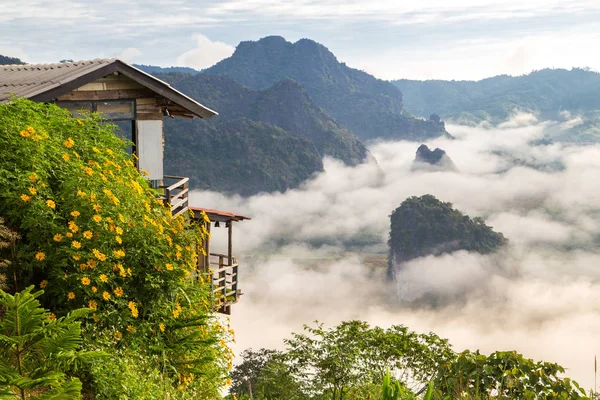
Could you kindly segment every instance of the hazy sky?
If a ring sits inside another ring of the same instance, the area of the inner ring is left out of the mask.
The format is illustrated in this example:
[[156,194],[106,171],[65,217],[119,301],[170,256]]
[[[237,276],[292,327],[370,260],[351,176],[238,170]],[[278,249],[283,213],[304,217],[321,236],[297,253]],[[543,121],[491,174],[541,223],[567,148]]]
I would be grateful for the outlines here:
[[85,59],[107,57],[120,57],[132,62],[169,66],[180,64],[204,69],[230,54],[241,40],[255,40],[268,35],[280,35],[291,41],[306,37],[324,44],[343,62],[384,79],[408,78],[421,79],[478,79],[503,73],[517,75],[546,67],[589,67],[600,70],[600,4],[597,0],[572,0],[568,2],[552,0],[423,0],[416,1],[374,0],[367,2],[360,0],[221,0],[217,1],[191,0],[26,0],[22,1],[0,0],[0,54],[19,57],[28,62],[53,62],[63,59]]

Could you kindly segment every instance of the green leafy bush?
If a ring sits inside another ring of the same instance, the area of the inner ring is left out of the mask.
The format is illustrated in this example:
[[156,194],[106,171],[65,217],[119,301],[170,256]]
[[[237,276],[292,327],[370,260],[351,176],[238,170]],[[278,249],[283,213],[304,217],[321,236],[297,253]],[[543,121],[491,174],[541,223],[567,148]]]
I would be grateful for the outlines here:
[[8,270],[15,279],[10,290],[15,291],[18,285],[35,285],[46,290],[40,301],[59,316],[81,307],[91,308],[94,312],[84,321],[84,331],[89,343],[102,343],[110,348],[134,348],[151,362],[161,356],[161,375],[173,384],[190,390],[199,381],[198,376],[210,376],[212,385],[209,391],[213,396],[223,386],[232,355],[226,344],[232,334],[211,316],[213,304],[209,281],[198,275],[196,269],[198,253],[206,231],[198,225],[187,224],[182,216],[173,219],[169,211],[136,168],[134,159],[123,150],[128,145],[113,132],[115,128],[94,113],[78,119],[59,107],[22,100],[15,100],[0,106],[0,185],[3,189],[0,199],[0,212],[9,227],[22,236],[5,255],[10,262]]
[[66,316],[57,319],[55,315],[43,309],[37,299],[44,291],[32,293],[33,285],[13,296],[0,289],[0,398],[11,398],[47,400],[52,399],[80,399],[81,383],[77,378],[68,378],[65,373],[79,364],[98,355],[94,353],[79,351],[82,340],[80,322],[75,321],[90,311],[86,309],[74,310]]

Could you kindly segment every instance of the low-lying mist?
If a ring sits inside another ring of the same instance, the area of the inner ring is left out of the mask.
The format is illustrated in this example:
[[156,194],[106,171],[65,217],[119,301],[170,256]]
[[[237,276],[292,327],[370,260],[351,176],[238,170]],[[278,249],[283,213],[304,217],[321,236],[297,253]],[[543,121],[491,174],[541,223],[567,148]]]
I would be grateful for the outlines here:
[[[233,308],[232,325],[236,332],[237,352],[249,347],[282,348],[282,339],[315,320],[331,325],[347,319],[363,319],[374,325],[404,324],[419,332],[432,331],[449,339],[455,350],[478,349],[484,352],[515,349],[534,359],[557,362],[567,368],[567,373],[587,388],[592,388],[594,355],[600,353],[600,269],[600,145],[546,144],[545,135],[572,127],[576,120],[563,123],[539,122],[531,115],[518,115],[497,127],[446,126],[455,139],[433,139],[427,145],[444,149],[457,167],[457,171],[426,172],[410,171],[419,142],[374,142],[368,147],[378,161],[351,168],[331,159],[325,159],[325,170],[300,188],[283,193],[260,194],[249,198],[194,191],[191,204],[238,212],[253,218],[234,225],[234,252],[240,260],[240,286],[245,294]],[[479,216],[510,240],[508,248],[488,256],[461,251],[446,255],[416,259],[403,266],[394,285],[385,281],[385,267],[365,261],[374,254],[386,254],[390,214],[406,197],[432,194],[470,216]],[[213,249],[223,248],[226,233],[213,229]]]

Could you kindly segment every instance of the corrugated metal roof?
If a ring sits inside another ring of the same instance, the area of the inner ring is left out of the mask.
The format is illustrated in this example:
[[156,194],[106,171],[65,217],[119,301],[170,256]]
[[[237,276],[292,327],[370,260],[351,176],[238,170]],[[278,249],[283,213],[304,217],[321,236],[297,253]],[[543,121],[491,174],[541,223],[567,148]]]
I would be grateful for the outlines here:
[[115,59],[97,59],[89,61],[81,61],[69,63],[49,64],[0,65],[0,102],[4,102],[13,95],[21,97],[30,98],[34,96],[73,80],[99,68],[116,61]]
[[0,103],[6,103],[12,96],[23,97],[38,101],[50,101],[60,95],[71,91],[97,79],[115,72],[119,72],[190,111],[201,118],[210,118],[218,113],[204,106],[188,96],[173,88],[169,84],[118,59],[96,59],[94,60],[52,64],[41,64],[7,65],[0,66]]

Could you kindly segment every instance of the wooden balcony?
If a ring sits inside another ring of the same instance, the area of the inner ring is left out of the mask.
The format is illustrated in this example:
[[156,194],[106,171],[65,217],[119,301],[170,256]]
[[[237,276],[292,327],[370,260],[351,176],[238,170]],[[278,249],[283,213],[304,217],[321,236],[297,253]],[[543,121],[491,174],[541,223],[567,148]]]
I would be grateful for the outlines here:
[[[238,286],[239,279],[238,264],[237,258],[233,256],[233,223],[251,219],[239,214],[211,209],[195,207],[190,207],[194,214],[193,218],[200,223],[204,224],[205,229],[208,233],[208,237],[203,241],[203,255],[198,258],[198,267],[199,274],[205,276],[209,275],[211,280],[212,289],[214,297],[215,311],[230,315],[232,305],[237,303],[242,293]],[[210,236],[215,234],[224,227],[227,234],[227,254],[211,252]],[[209,221],[205,220],[204,215],[208,217]]]
[[185,215],[189,209],[188,194],[189,196],[189,178],[185,177],[169,176],[164,176],[163,181],[163,185],[159,186],[159,188],[164,189],[164,195],[162,198],[166,206],[170,207],[172,214],[174,218],[181,214]]
[[229,315],[231,312],[231,305],[236,304],[242,291],[238,289],[238,265],[237,260],[234,256],[230,259],[227,255],[214,253],[210,253],[209,258],[210,262],[209,267],[209,273],[211,273],[211,286],[214,297],[215,311]]

